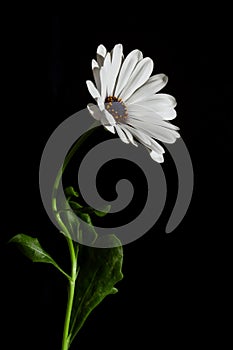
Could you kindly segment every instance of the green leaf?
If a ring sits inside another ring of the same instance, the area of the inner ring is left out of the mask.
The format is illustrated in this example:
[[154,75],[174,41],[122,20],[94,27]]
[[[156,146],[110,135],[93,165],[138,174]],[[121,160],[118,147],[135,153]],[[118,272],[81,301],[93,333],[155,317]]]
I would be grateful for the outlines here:
[[83,325],[88,316],[97,305],[109,294],[115,294],[118,290],[113,286],[123,278],[122,270],[123,252],[122,246],[119,246],[120,242],[113,234],[109,237],[116,247],[112,248],[95,248],[84,246],[80,246],[78,266],[80,267],[78,276],[76,283],[75,294],[70,327],[70,337],[71,343]]
[[100,210],[93,209],[92,207],[84,207],[82,206],[78,203],[73,201],[69,201],[69,203],[71,207],[77,214],[81,213],[88,214],[94,214],[100,217],[103,217],[108,214],[111,208],[111,206],[109,205]]
[[41,246],[37,238],[34,238],[24,234],[19,234],[10,239],[9,243],[15,243],[23,254],[27,257],[34,262],[36,262],[49,263],[53,265],[68,278],[70,278],[59,266],[54,260]]
[[[77,241],[82,244],[82,232],[85,232],[85,242],[89,242],[89,244],[93,244],[97,237],[98,236],[93,225],[89,214],[83,213],[77,210],[74,212],[71,210],[64,210],[60,212],[60,214],[61,218],[69,233],[71,238],[76,241]],[[77,215],[75,213],[76,211]]]
[[69,197],[74,197],[72,196],[76,197],[79,197],[78,191],[77,193],[72,186],[70,186],[66,188],[65,191],[64,190],[66,196]]
[[76,211],[81,210],[79,209],[84,207],[78,203],[74,201],[69,201],[69,203],[71,207],[73,210],[78,210]]
[[93,210],[96,215],[100,217],[103,217],[108,214],[111,208],[111,205],[108,205],[101,210]]
[[50,255],[42,248],[37,238],[33,238],[27,235],[23,234],[19,234],[15,236],[8,242],[12,243],[16,243],[22,252],[26,256],[34,262],[36,262],[53,263],[54,261]]

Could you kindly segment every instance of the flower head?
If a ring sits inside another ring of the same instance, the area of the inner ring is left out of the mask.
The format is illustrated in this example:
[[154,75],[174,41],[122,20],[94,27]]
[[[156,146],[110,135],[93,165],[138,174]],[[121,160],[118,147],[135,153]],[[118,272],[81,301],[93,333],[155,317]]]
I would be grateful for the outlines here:
[[152,159],[160,163],[164,161],[163,157],[164,149],[155,139],[167,143],[174,143],[180,136],[178,132],[179,128],[169,122],[176,117],[175,105],[176,107],[176,102],[175,98],[167,94],[158,93],[166,84],[168,80],[167,76],[163,74],[158,74],[151,76],[153,69],[153,61],[149,57],[143,58],[142,52],[138,50],[134,50],[127,55],[125,59],[123,57],[123,48],[121,44],[117,44],[110,54],[103,45],[98,46],[97,51],[97,59],[92,61],[92,67],[95,85],[90,80],[86,81],[89,92],[96,101],[98,105],[90,103],[87,107],[93,117],[101,122],[106,129],[113,133],[116,131],[121,140],[126,143],[131,143],[137,147],[136,139],[149,150]]

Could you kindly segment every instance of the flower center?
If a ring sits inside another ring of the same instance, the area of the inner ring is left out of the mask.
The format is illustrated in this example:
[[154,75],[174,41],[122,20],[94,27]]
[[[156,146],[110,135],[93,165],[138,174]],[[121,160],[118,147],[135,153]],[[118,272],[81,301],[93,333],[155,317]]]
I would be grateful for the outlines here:
[[128,116],[127,108],[126,107],[122,100],[122,99],[112,96],[110,96],[106,98],[105,102],[105,106],[108,111],[114,118],[117,122],[126,122],[126,120]]

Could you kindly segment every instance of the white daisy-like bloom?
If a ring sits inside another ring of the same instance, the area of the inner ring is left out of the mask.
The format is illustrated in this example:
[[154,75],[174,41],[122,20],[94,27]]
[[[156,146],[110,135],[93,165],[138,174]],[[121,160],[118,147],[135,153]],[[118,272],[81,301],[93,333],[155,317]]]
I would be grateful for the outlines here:
[[124,60],[122,44],[117,44],[110,53],[103,45],[99,45],[97,49],[97,59],[92,61],[92,67],[95,84],[89,80],[86,83],[91,96],[95,99],[97,104],[88,104],[88,109],[91,115],[97,120],[109,131],[113,133],[116,131],[121,140],[126,143],[131,143],[137,147],[136,139],[149,150],[152,159],[160,163],[164,162],[163,153],[165,152],[163,148],[156,140],[166,143],[174,143],[180,136],[178,132],[179,128],[170,123],[176,116],[175,105],[176,107],[176,101],[174,97],[168,94],[158,93],[167,83],[168,79],[165,74],[158,74],[151,76],[154,64],[151,58],[147,57],[143,58],[142,52],[138,50],[134,50],[127,55]]

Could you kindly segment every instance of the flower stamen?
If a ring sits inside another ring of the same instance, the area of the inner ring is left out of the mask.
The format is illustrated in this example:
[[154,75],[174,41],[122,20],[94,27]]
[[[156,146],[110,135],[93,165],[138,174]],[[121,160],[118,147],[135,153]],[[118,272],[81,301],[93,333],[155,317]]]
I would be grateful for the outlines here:
[[114,96],[110,96],[106,98],[105,102],[105,106],[109,113],[113,116],[116,121],[122,123],[126,122],[128,115],[127,109],[121,98],[118,98]]

